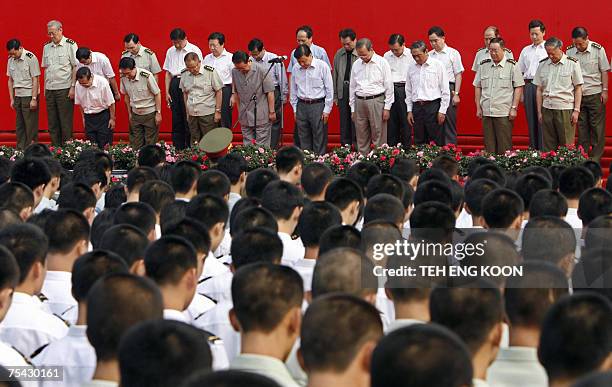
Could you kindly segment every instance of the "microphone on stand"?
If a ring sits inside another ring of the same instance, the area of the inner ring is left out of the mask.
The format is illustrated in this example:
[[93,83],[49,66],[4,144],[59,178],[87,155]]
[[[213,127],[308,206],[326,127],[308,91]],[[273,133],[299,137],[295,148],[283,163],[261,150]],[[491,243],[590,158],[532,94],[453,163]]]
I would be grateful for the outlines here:
[[268,59],[268,63],[283,63],[287,58],[287,56],[279,56],[279,57],[269,60]]

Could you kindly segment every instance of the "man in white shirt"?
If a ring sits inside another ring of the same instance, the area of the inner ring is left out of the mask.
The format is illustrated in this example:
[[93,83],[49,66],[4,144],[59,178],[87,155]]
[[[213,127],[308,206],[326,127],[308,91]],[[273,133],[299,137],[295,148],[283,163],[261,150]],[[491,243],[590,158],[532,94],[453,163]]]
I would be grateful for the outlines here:
[[172,141],[175,147],[180,150],[190,146],[190,134],[186,116],[186,109],[183,94],[180,88],[180,76],[182,71],[186,66],[184,60],[187,53],[193,52],[197,54],[199,58],[203,57],[201,50],[195,45],[187,41],[187,37],[185,31],[179,28],[174,28],[170,34],[170,39],[174,45],[167,50],[163,68],[166,72],[165,79],[165,83],[166,101],[172,112]]
[[408,72],[406,82],[406,95],[407,117],[408,123],[414,127],[414,141],[415,145],[426,144],[433,141],[441,145],[444,141],[443,125],[450,102],[450,90],[448,86],[448,73],[441,62],[431,57],[424,42],[420,40],[413,43],[410,47],[412,56],[416,63],[408,65]]
[[232,54],[225,49],[225,37],[223,33],[217,32],[213,32],[208,37],[208,43],[211,53],[206,55],[203,61],[203,65],[207,65],[213,67],[219,75],[223,84],[222,94],[221,115],[221,127],[232,128],[232,113],[233,109],[232,92],[232,70],[234,67],[232,60]]
[[578,238],[580,238],[582,233],[581,231],[583,227],[582,222],[578,215],[578,209],[580,196],[589,189],[595,187],[595,182],[592,174],[585,167],[575,166],[564,170],[559,177],[559,191],[567,200],[567,204],[568,208],[565,220],[576,232]]
[[352,67],[349,89],[349,103],[356,132],[358,149],[361,154],[365,155],[370,152],[370,145],[380,146],[387,142],[387,122],[390,116],[390,110],[394,100],[394,87],[389,63],[382,57],[375,53],[370,39],[362,38],[356,42],[356,51],[360,59],[355,62]]
[[76,77],[77,81],[75,92],[75,105],[79,105],[87,138],[96,144],[100,149],[104,149],[106,145],[112,144],[113,140],[113,130],[115,127],[115,99],[112,94],[108,81],[102,76],[93,73],[86,67],[78,68]]
[[548,387],[548,379],[544,369],[538,360],[537,351],[539,343],[540,327],[549,308],[560,298],[568,293],[568,282],[563,272],[552,264],[540,261],[532,261],[523,263],[523,276],[509,277],[504,293],[505,308],[510,324],[509,347],[501,348],[495,361],[489,366],[487,374],[487,381],[491,387],[531,386],[536,387]]
[[461,55],[457,50],[446,45],[445,40],[445,33],[441,27],[436,26],[429,28],[428,35],[430,43],[433,49],[430,53],[431,57],[436,59],[443,63],[447,73],[451,96],[450,103],[447,110],[443,127],[444,137],[444,142],[438,145],[453,144],[457,144],[457,115],[456,110],[460,102],[459,93],[462,82],[462,74],[464,70],[461,59]]
[[220,158],[217,162],[216,168],[227,176],[231,184],[228,202],[230,216],[234,206],[242,197],[245,186],[248,165],[244,157],[237,152],[232,152]]
[[297,62],[292,70],[291,85],[291,104],[294,112],[301,149],[324,155],[327,151],[327,125],[333,102],[333,84],[330,67],[323,61],[314,57],[309,47],[305,44],[297,47],[293,54]]
[[38,227],[28,224],[21,224],[8,227],[0,232],[0,244],[12,252],[15,257],[20,270],[20,278],[12,298],[12,304],[0,327],[0,340],[12,346],[26,356],[30,356],[42,347],[66,335],[68,330],[66,323],[59,318],[45,311],[41,302],[38,298],[45,278],[46,270],[47,238]]
[[[35,365],[41,367],[64,366],[63,387],[79,387],[92,379],[96,364],[96,352],[89,342],[86,335],[87,323],[87,294],[97,279],[112,273],[128,273],[128,268],[124,261],[116,254],[99,251],[85,254],[75,261],[72,274],[73,294],[78,303],[78,320],[70,327],[66,336],[48,345],[36,356],[32,360]],[[58,383],[43,380],[40,387],[53,387]]]
[[532,44],[524,47],[519,55],[518,65],[525,81],[523,99],[529,132],[530,143],[530,147],[536,149],[542,149],[543,143],[543,137],[541,125],[538,119],[536,99],[537,86],[533,83],[540,61],[548,56],[544,47],[544,43],[545,27],[542,21],[535,19],[529,22],[529,31]]
[[80,47],[76,52],[76,57],[79,63],[77,65],[77,70],[82,67],[86,67],[90,69],[92,74],[95,74],[104,77],[108,82],[111,88],[115,100],[119,101],[120,97],[119,90],[114,71],[110,61],[105,54],[98,52],[94,52],[85,47]]
[[410,146],[412,141],[411,129],[408,125],[407,116],[405,87],[408,70],[408,66],[415,63],[410,51],[406,48],[404,35],[393,33],[388,40],[389,50],[383,55],[390,66],[394,87],[394,102],[391,108],[387,131],[387,143],[394,146],[400,143],[405,147]]

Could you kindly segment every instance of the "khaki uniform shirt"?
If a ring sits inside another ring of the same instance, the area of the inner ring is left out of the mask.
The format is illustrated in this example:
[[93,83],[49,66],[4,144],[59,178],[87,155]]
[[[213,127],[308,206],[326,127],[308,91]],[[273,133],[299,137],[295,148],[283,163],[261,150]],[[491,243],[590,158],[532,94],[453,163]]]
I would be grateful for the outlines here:
[[567,48],[566,54],[571,57],[578,59],[581,69],[584,82],[583,87],[583,95],[590,95],[602,93],[602,83],[601,74],[610,70],[605,50],[602,46],[595,42],[589,41],[586,50],[583,52],[578,51],[576,47],[572,45]]
[[[239,110],[239,120],[242,126],[249,127],[262,126],[269,122],[269,113],[267,97],[266,93],[274,92],[275,87],[271,76],[267,76],[263,78],[267,70],[262,66],[252,61],[251,69],[246,75],[234,68],[232,71],[233,91],[238,94],[240,99]],[[257,104],[257,123],[255,123],[254,108],[255,103]],[[251,102],[250,101],[255,91],[256,102]]]
[[508,117],[511,109],[515,88],[523,86],[525,83],[518,66],[515,61],[504,57],[497,65],[490,59],[484,59],[480,64],[473,85],[481,88],[481,93],[480,104],[484,116],[493,117]]
[[32,95],[33,84],[32,79],[34,77],[40,76],[41,73],[38,61],[35,55],[29,51],[23,49],[20,58],[16,59],[11,57],[8,61],[7,70],[7,75],[13,80],[14,95],[17,97],[28,97]]
[[189,116],[204,116],[214,114],[216,103],[216,91],[221,90],[224,86],[218,73],[214,68],[206,65],[200,64],[200,69],[198,74],[194,75],[186,69],[182,71],[179,87],[187,97],[186,109]]
[[136,64],[136,67],[147,70],[153,74],[157,74],[161,72],[161,68],[155,53],[151,50],[141,45],[139,50],[136,56],[129,51],[123,51],[122,57],[130,57],[134,59]]
[[136,76],[132,81],[126,77],[121,77],[121,93],[129,95],[130,101],[130,106],[133,113],[139,115],[144,115],[152,113],[156,111],[155,100],[155,96],[160,93],[160,90],[153,75],[148,71],[140,68],[136,68]]
[[[491,57],[489,51],[486,47],[481,47],[477,52],[473,63],[472,70],[473,72],[477,72],[481,62],[486,59],[491,59]],[[515,59],[511,50],[507,48],[504,48],[505,54],[505,58],[508,59]]]
[[77,44],[73,40],[69,39],[64,36],[58,44],[51,41],[44,46],[43,52],[42,67],[46,68],[45,75],[45,89],[50,90],[58,90],[70,88],[72,85],[72,76],[73,68],[77,65],[76,52],[78,48]]
[[548,58],[543,59],[539,65],[533,83],[543,88],[543,107],[548,109],[563,110],[572,110],[574,107],[574,87],[584,83],[580,66],[577,59],[569,57],[564,54],[559,62],[554,63]]

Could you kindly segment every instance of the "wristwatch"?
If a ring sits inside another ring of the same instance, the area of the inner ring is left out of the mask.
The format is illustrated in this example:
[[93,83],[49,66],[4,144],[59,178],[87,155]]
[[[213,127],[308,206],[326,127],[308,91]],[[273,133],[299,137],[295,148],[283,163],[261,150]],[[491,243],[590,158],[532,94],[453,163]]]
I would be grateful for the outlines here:
[[33,99],[31,100],[37,101],[37,97],[35,96],[31,98]]
[[580,112],[580,109],[578,108],[574,108],[573,111],[578,112]]
[[511,106],[511,109],[515,109],[516,111],[517,107],[518,106]]
[[221,109],[217,109],[216,107],[215,112],[217,112],[221,113]]

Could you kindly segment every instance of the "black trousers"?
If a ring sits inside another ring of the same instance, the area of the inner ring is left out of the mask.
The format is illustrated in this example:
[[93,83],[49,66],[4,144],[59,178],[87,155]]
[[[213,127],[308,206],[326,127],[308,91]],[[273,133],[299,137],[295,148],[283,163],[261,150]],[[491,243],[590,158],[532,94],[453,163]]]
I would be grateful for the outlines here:
[[110,114],[110,110],[108,109],[101,112],[92,114],[84,114],[85,128],[86,138],[98,145],[97,146],[103,150],[106,145],[112,144],[113,133],[109,126]]
[[457,144],[457,107],[453,105],[453,95],[455,88],[455,83],[449,83],[450,93],[450,99],[449,106],[446,113],[446,117],[443,126],[444,137],[443,138],[443,142],[437,144],[441,145],[452,144]]
[[180,77],[172,77],[170,84],[170,95],[172,99],[171,107],[172,117],[172,141],[175,147],[180,150],[190,146],[190,133],[186,114],[186,110],[182,91],[179,87],[180,81]]
[[352,120],[351,116],[351,112],[349,104],[349,84],[344,82],[343,91],[343,98],[338,100],[338,104],[340,119],[340,133],[341,145],[356,145],[356,134],[354,122]]
[[229,84],[224,86],[222,89],[222,94],[221,117],[221,127],[232,128],[232,115],[233,107],[230,107],[230,101],[232,93],[232,86],[233,85]]
[[414,136],[415,144],[427,144],[432,141],[439,145],[444,145],[444,137],[443,126],[438,124],[437,117],[440,106],[441,100],[437,98],[437,100],[427,102],[423,104],[414,101],[412,110],[414,118]]
[[387,126],[387,142],[389,146],[394,146],[400,143],[405,147],[409,147],[411,144],[411,130],[408,124],[407,117],[407,107],[405,101],[406,98],[404,85],[398,85],[400,84],[394,86],[394,93],[395,101],[392,106],[390,112],[390,117]]
[[272,123],[271,140],[270,147],[273,149],[277,148],[281,140],[282,132],[281,134],[282,126],[282,121],[281,121],[283,105],[282,104],[280,87],[276,86],[274,91],[275,99],[275,109],[277,120]]

